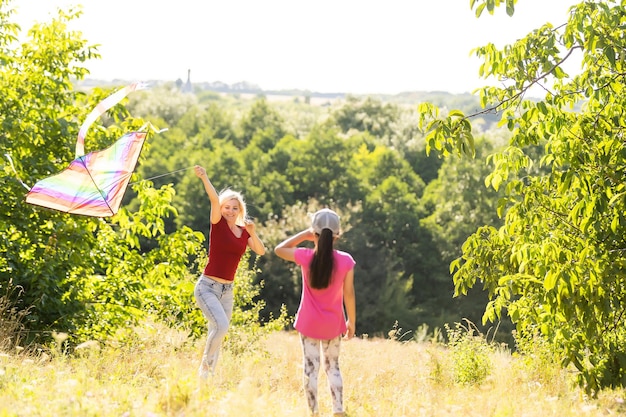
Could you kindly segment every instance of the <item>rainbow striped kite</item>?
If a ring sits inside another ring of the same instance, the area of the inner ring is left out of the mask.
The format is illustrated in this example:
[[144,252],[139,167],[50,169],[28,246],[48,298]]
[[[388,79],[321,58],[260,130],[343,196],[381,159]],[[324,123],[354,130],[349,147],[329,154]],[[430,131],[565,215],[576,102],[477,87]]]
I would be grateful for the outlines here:
[[146,138],[147,132],[132,132],[125,135],[108,148],[84,155],[84,138],[89,127],[101,114],[124,98],[128,93],[146,87],[136,83],[119,90],[99,103],[90,114],[80,129],[76,146],[76,157],[67,168],[57,174],[39,181],[31,188],[26,197],[26,202],[32,204],[74,214],[98,217],[112,216],[117,213]]

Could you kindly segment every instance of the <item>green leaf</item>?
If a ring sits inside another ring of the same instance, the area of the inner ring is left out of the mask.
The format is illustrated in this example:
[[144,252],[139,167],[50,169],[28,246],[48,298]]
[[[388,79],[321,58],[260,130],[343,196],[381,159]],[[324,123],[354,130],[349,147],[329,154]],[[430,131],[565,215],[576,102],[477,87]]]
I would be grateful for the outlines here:
[[615,51],[612,47],[608,46],[604,48],[604,53],[607,59],[608,59],[611,66],[615,66],[615,60],[616,58]]
[[514,14],[514,4],[515,0],[507,0],[506,3],[506,12],[508,16],[513,16]]
[[546,275],[544,279],[544,289],[547,291],[551,291],[555,287],[557,280],[558,277],[556,273],[551,273],[547,275]]
[[475,14],[476,17],[480,17],[483,11],[486,6],[486,4],[485,3],[481,3],[476,9]]

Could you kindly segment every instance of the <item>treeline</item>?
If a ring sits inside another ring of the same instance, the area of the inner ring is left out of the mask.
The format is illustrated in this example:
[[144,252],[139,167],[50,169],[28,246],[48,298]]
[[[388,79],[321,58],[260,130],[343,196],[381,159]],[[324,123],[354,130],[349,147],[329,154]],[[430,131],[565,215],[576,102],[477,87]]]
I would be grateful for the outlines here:
[[[467,318],[479,325],[488,297],[478,289],[466,297],[455,298],[449,263],[460,255],[463,241],[481,225],[499,225],[495,207],[499,195],[484,185],[484,178],[490,171],[484,160],[502,141],[492,131],[479,136],[476,159],[442,158],[426,152],[424,137],[417,128],[416,106],[401,105],[370,97],[350,97],[327,106],[315,106],[297,98],[287,102],[274,102],[263,96],[247,99],[199,90],[194,94],[185,94],[171,82],[133,96],[128,106],[129,112],[168,130],[151,138],[137,170],[141,178],[153,179],[155,187],[171,183],[176,193],[172,202],[179,215],[166,219],[166,230],[173,231],[184,226],[208,234],[210,206],[201,184],[188,168],[202,163],[217,189],[228,187],[243,191],[262,238],[270,249],[287,235],[308,226],[307,213],[328,205],[342,216],[343,230],[339,247],[352,253],[356,260],[357,301],[359,332],[376,335],[385,334],[395,326],[410,332],[425,324],[431,329]],[[298,271],[270,253],[252,261],[259,269],[256,280],[264,283],[260,296],[267,303],[263,313],[266,318],[278,315],[283,304],[294,314],[299,301],[300,280]],[[127,198],[131,208],[135,203],[130,192]]]

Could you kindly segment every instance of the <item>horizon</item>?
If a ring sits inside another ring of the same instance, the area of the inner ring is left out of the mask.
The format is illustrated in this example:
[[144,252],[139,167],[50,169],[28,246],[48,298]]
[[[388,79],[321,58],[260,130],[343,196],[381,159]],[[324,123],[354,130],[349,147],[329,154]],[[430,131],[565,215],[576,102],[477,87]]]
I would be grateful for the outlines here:
[[[230,84],[225,83],[218,80],[212,81],[194,81],[192,75],[191,80],[191,85],[208,85],[212,87],[207,89],[218,92],[235,93],[242,92],[242,94],[259,92],[268,93],[274,93],[277,95],[293,95],[290,93],[309,93],[315,96],[345,96],[349,95],[362,96],[370,95],[383,96],[397,96],[409,94],[438,94],[461,95],[473,95],[470,92],[456,93],[440,90],[421,90],[403,91],[396,93],[352,93],[341,91],[337,91],[323,92],[305,89],[296,88],[278,89],[264,89],[260,86],[245,81],[241,81]],[[124,78],[118,78],[106,80],[90,77],[86,77],[78,82],[79,85],[84,85],[89,86],[94,85],[98,86],[115,85],[124,85],[138,81]],[[150,79],[141,81],[148,83],[152,82],[161,83],[176,83],[180,81],[184,84],[187,80],[180,77],[176,79]],[[237,90],[235,87],[240,84],[245,84],[247,88]],[[223,89],[215,88],[217,84],[226,86]]]
[[493,42],[499,47],[512,42],[548,21],[556,25],[566,22],[568,7],[578,2],[570,0],[554,0],[548,3],[537,0],[526,0],[518,3],[513,17],[506,16],[504,7],[498,8],[492,16],[486,12],[477,20],[466,1],[446,0],[429,3],[402,1],[394,3],[349,0],[339,3],[323,0],[314,3],[293,3],[286,0],[271,0],[259,4],[251,0],[236,0],[224,3],[204,4],[189,0],[178,0],[176,9],[164,0],[144,1],[100,0],[15,0],[11,6],[18,10],[15,19],[25,33],[35,22],[49,22],[57,7],[67,11],[70,6],[82,4],[82,15],[71,24],[70,29],[81,31],[88,44],[99,44],[100,59],[87,62],[88,78],[106,80],[186,80],[190,68],[192,83],[224,83],[230,85],[242,82],[256,85],[263,90],[298,90],[328,93],[397,95],[404,92],[437,91],[459,94],[469,93],[489,83],[478,76],[479,61],[470,55],[471,49]]

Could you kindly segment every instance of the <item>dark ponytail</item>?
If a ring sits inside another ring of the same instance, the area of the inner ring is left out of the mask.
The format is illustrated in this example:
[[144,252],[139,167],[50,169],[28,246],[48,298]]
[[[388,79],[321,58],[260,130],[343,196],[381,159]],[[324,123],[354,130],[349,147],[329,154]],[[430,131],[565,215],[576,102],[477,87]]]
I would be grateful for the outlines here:
[[315,289],[323,289],[329,286],[334,265],[333,246],[334,237],[332,232],[330,229],[324,228],[319,236],[316,250],[311,261],[309,275],[309,285]]

